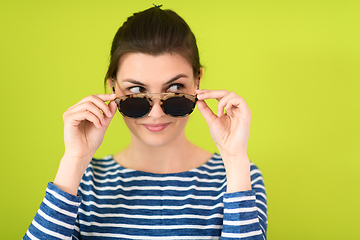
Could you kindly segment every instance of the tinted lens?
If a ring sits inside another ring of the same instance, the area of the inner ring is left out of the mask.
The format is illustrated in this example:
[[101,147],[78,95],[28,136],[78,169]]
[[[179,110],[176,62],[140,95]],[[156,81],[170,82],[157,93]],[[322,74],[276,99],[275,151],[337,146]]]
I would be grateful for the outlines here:
[[175,96],[169,98],[164,101],[162,107],[163,105],[164,112],[171,115],[171,116],[178,117],[184,116],[190,114],[193,110],[195,106],[195,103],[186,97]]
[[120,109],[123,114],[128,117],[135,118],[140,118],[145,116],[149,111],[151,107],[149,103],[146,99],[147,98],[137,98],[131,97],[119,102],[120,103]]

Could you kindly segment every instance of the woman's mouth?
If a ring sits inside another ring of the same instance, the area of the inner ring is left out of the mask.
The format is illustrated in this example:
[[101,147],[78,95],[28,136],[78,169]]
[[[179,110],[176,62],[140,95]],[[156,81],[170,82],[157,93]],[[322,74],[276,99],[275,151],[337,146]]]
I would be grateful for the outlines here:
[[143,124],[146,129],[152,132],[159,132],[165,129],[169,124],[170,123],[166,123],[162,124]]

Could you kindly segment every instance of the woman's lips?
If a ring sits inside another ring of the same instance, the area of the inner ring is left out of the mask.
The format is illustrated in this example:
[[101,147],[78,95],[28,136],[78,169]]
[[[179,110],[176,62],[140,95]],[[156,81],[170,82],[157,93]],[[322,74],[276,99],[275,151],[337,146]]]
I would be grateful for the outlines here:
[[158,132],[164,130],[169,124],[170,123],[166,123],[162,124],[143,124],[146,129],[152,132]]

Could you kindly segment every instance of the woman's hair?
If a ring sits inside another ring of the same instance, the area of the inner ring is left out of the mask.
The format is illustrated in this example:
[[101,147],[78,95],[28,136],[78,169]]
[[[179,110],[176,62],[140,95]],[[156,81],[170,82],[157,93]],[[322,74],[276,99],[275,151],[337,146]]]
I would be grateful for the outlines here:
[[153,7],[135,14],[127,19],[127,20],[119,29],[115,35],[112,43],[110,64],[105,79],[105,85],[108,78],[116,78],[120,59],[125,53],[134,52],[138,52],[156,56],[167,53],[175,53],[180,55],[192,65],[194,77],[198,77],[201,65],[200,66],[199,54],[195,37],[187,23],[177,14],[171,10],[163,10],[158,7]]

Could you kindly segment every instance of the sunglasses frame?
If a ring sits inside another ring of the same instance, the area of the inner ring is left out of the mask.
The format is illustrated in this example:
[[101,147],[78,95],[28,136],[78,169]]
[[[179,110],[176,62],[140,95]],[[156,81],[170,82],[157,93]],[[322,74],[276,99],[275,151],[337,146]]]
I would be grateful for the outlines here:
[[[176,118],[181,117],[185,117],[191,114],[193,111],[196,105],[197,100],[196,94],[194,95],[182,93],[133,93],[135,94],[131,94],[120,97],[115,98],[115,104],[116,102],[119,111],[124,117],[133,118],[135,117],[131,117],[127,116],[121,111],[120,104],[123,100],[124,101],[129,98],[144,98],[149,102],[150,106],[149,111],[145,114],[142,116],[137,118],[142,118],[148,115],[150,111],[151,111],[154,104],[153,99],[155,97],[159,97],[160,99],[160,106],[165,114]],[[190,112],[185,115],[181,116],[174,116],[170,114],[165,112],[163,105],[164,101],[168,99],[175,97],[183,97],[188,99],[194,103],[194,105],[191,110]],[[113,93],[115,93],[115,84],[113,79],[111,79],[111,81]]]

